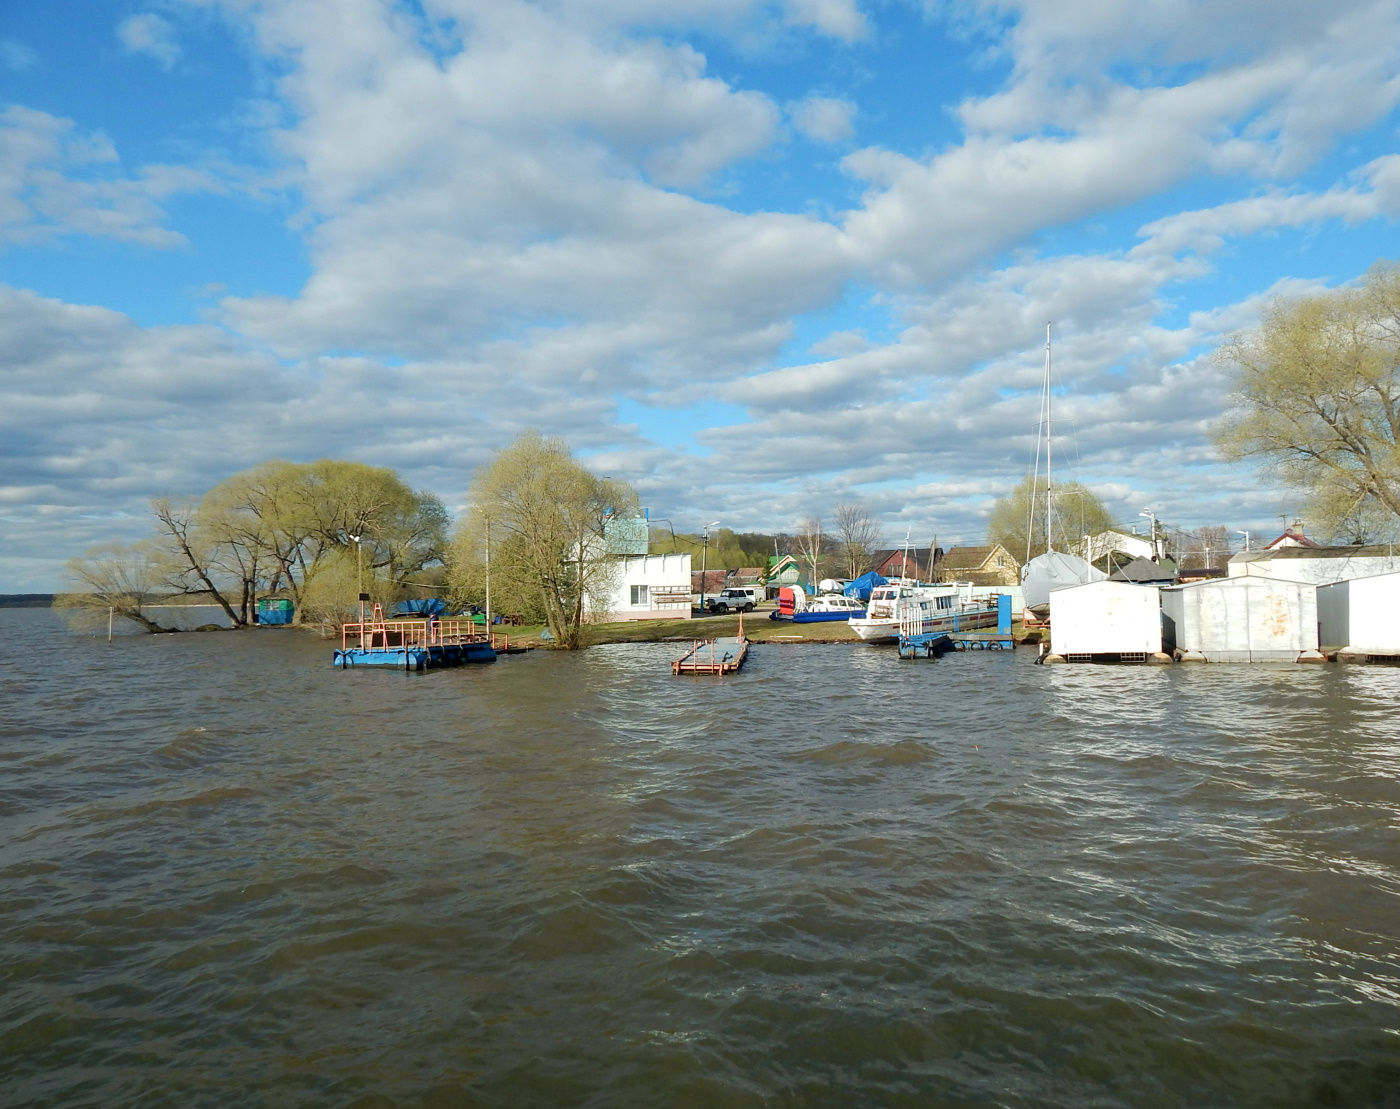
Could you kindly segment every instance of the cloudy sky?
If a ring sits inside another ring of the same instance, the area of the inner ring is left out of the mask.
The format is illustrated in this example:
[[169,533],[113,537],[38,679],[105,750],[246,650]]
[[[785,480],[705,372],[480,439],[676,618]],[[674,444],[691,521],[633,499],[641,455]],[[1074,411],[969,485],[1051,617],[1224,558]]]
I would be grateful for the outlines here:
[[62,588],[62,561],[98,541],[144,535],[151,495],[190,496],[264,458],[340,457],[397,467],[410,482],[461,506],[472,469],[525,427],[564,436],[598,472],[634,482],[652,513],[687,531],[713,520],[738,529],[785,530],[849,497],[869,502],[893,539],[978,542],[991,498],[1013,486],[1034,457],[1045,325],[1055,325],[1057,455],[1126,522],[1148,507],[1174,524],[1274,530],[1296,502],[1213,460],[1203,429],[1220,412],[1228,383],[1208,354],[1221,335],[1250,324],[1268,299],[1351,281],[1379,257],[1398,257],[1400,0],[1004,0],[64,0],[12,0],[0,16],[0,592]]

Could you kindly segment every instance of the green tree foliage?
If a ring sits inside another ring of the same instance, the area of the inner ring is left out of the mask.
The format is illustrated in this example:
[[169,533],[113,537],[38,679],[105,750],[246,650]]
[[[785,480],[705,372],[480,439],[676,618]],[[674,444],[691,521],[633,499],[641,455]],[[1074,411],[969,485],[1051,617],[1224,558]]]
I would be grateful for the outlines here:
[[[151,502],[159,530],[150,543],[122,554],[109,549],[69,565],[76,592],[107,593],[134,576],[138,549],[143,560],[140,578],[150,595],[206,595],[223,608],[234,628],[250,624],[258,595],[284,591],[296,604],[296,620],[348,619],[356,610],[360,586],[377,599],[392,600],[402,595],[404,578],[442,560],[449,514],[433,494],[412,491],[391,469],[333,459],[303,464],[274,460],[232,476],[196,502],[181,505],[162,498]],[[129,618],[140,624],[138,604]]]
[[611,590],[617,565],[605,552],[604,525],[609,513],[624,516],[637,511],[637,494],[624,483],[599,478],[574,460],[565,442],[531,431],[522,435],[476,474],[470,493],[472,507],[455,534],[452,548],[453,586],[461,594],[484,595],[488,522],[490,531],[490,570],[494,609],[501,607],[495,595],[512,598],[514,611],[527,611],[531,603],[543,611],[557,646],[571,650],[581,645],[582,625],[590,601],[601,602]]
[[[1047,501],[1045,483],[1028,474],[1011,493],[994,502],[988,524],[989,543],[1000,544],[1018,560],[1025,561],[1047,552]],[[1083,536],[1096,534],[1112,526],[1112,518],[1098,497],[1079,482],[1056,483],[1049,498],[1054,513],[1048,520],[1054,548],[1061,551],[1076,551],[1081,548]]]
[[1270,306],[1257,329],[1231,337],[1216,354],[1236,371],[1231,409],[1214,430],[1214,441],[1227,460],[1254,460],[1272,478],[1307,497],[1309,518],[1323,534],[1365,539],[1393,527],[1400,514],[1400,267],[1387,261],[1374,266],[1358,286]]

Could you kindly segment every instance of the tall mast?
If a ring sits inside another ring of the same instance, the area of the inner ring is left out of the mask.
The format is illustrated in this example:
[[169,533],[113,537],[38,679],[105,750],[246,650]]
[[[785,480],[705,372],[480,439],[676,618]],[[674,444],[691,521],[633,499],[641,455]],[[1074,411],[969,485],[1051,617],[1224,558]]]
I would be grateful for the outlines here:
[[1053,550],[1052,535],[1053,504],[1052,497],[1052,468],[1051,464],[1053,433],[1051,410],[1052,353],[1051,348],[1051,323],[1047,321],[1044,376],[1044,397],[1043,406],[1046,435],[1046,471],[1047,475],[1046,502],[1047,515],[1046,524],[1047,554]]

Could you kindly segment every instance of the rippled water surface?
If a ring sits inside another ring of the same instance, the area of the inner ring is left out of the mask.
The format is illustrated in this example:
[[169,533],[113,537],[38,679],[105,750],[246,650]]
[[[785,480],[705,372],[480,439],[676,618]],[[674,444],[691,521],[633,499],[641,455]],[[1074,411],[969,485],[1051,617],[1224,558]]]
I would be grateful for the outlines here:
[[328,645],[285,630],[96,640],[70,636],[46,610],[0,611],[7,649],[0,681],[0,1104],[7,1106],[510,1106],[1400,1106],[1400,670],[1356,667],[1035,667],[1028,651],[908,663],[871,646],[758,646],[743,674],[722,680],[672,677],[673,645],[631,645],[503,658],[493,665],[419,674],[333,671]]

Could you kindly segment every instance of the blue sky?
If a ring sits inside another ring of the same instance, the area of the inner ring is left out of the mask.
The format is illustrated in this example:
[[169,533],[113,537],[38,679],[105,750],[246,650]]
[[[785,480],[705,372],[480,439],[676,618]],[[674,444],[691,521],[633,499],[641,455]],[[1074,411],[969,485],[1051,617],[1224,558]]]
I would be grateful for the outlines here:
[[1208,353],[1271,300],[1350,282],[1397,247],[1400,2],[1086,0],[1071,7],[1045,0],[420,0],[76,0],[4,5],[0,22],[0,592],[62,588],[64,560],[95,544],[145,535],[151,496],[191,497],[265,458],[345,457],[398,468],[411,483],[462,505],[472,470],[526,427],[562,436],[599,471],[634,482],[654,514],[686,529],[716,519],[736,529],[787,530],[849,498],[869,502],[891,536],[979,542],[990,502],[1017,482],[1033,457],[1044,323],[1055,320],[1063,458],[1127,522],[1148,507],[1173,524],[1267,531],[1300,508],[1293,496],[1214,460],[1206,430],[1227,404],[1228,376]]

